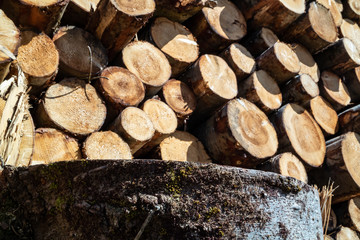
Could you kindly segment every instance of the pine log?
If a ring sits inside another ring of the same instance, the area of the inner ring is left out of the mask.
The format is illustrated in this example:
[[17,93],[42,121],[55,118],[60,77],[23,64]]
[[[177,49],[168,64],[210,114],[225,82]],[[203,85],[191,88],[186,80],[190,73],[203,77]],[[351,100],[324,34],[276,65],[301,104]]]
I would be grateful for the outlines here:
[[251,56],[257,57],[260,55],[269,48],[273,46],[279,39],[275,34],[273,31],[268,28],[262,27],[259,31],[255,32],[242,40],[242,45],[253,55]]
[[310,104],[306,107],[309,112],[311,113],[315,120],[321,128],[323,131],[325,136],[332,135],[334,135],[338,130],[338,117],[336,112],[332,106],[325,99],[320,96],[317,96],[310,100]]
[[280,152],[287,152],[285,151],[295,152],[303,161],[307,165],[313,167],[317,167],[321,166],[324,160],[325,152],[326,149],[324,136],[320,128],[310,114],[302,107],[296,104],[289,103],[279,109],[271,118],[271,120],[276,130],[279,137],[279,148]]
[[212,158],[218,163],[222,164],[249,168],[253,168],[258,164],[265,161],[265,158],[271,157],[276,153],[278,146],[277,135],[274,128],[264,113],[252,103],[242,98],[238,98],[230,101],[219,111],[209,119],[202,125],[195,130],[195,134],[202,142]]
[[350,40],[346,38],[342,38],[322,51],[318,53],[313,57],[318,64],[320,70],[330,70],[337,74],[341,75],[342,74],[360,65],[360,58],[359,51],[356,47],[354,43]]
[[196,108],[197,103],[196,98],[193,92],[185,83],[175,79],[171,79],[164,85],[161,91],[161,97],[166,104],[174,111],[178,119],[178,125],[184,125],[184,120],[192,114]]
[[17,60],[28,81],[28,85],[32,86],[32,93],[38,92],[49,86],[51,82],[55,77],[58,71],[59,61],[59,53],[53,41],[46,34],[42,34],[32,37],[30,36],[35,33],[27,31],[24,35],[27,37],[22,41],[22,46],[19,47],[18,52]]
[[348,89],[345,84],[340,77],[333,73],[329,71],[323,71],[321,75],[321,80],[319,84],[321,95],[327,99],[331,104],[336,111],[338,111],[349,105],[351,101],[351,98]]
[[136,34],[146,23],[151,16],[152,16],[155,9],[155,0],[149,0],[128,1],[122,0],[103,0],[97,5],[97,9],[91,16],[86,29],[95,35],[97,39],[100,39],[102,43],[108,51],[109,57],[110,59],[114,59],[119,52],[133,39]]
[[[212,0],[189,0],[185,1],[179,0],[155,0],[156,4],[156,10],[154,14],[154,15],[158,17],[165,17],[173,21],[182,23],[200,11],[205,6],[207,2],[212,2]],[[213,3],[214,6],[217,3]]]
[[308,179],[306,171],[304,166],[301,162],[296,156],[289,152],[287,152],[275,156],[263,163],[258,166],[257,169],[274,172],[282,175],[292,177],[304,182],[307,183]]
[[338,216],[339,222],[340,225],[348,227],[358,232],[360,232],[360,197],[357,197],[353,198],[348,201],[340,203],[334,206],[335,211],[337,216]]
[[339,128],[342,133],[350,132],[355,132],[360,134],[360,104],[357,105],[339,114]]
[[93,132],[98,131],[103,125],[106,115],[106,109],[105,105],[94,87],[82,80],[74,78],[67,78],[49,87],[46,92],[44,97],[37,110],[37,120],[40,126],[58,128],[64,130],[72,135],[79,137],[83,137],[88,135]]
[[280,85],[284,83],[299,73],[300,69],[300,62],[295,52],[286,44],[282,42],[276,42],[272,47],[268,49],[256,59],[259,68],[264,70],[270,74],[278,83]]
[[179,23],[171,21],[164,17],[160,17],[155,19],[151,26],[149,33],[149,38],[152,43],[163,52],[169,61],[170,65],[171,65],[172,77],[176,77],[181,73],[189,66],[196,61],[199,56],[199,47],[195,38],[189,30],[184,26]]
[[132,159],[131,151],[129,145],[117,134],[111,131],[105,131],[103,132],[95,132],[88,136],[86,140],[84,141],[82,149],[83,156],[87,159],[94,160],[122,159]]
[[284,85],[281,90],[283,98],[283,102],[286,103],[295,103],[304,107],[308,104],[311,99],[319,95],[319,88],[317,84],[309,75],[305,74],[301,74],[296,76]]
[[282,32],[290,25],[300,16],[305,12],[305,0],[245,0],[244,2],[251,8],[240,8],[244,13],[247,12],[246,17],[248,21],[249,29],[259,29],[263,27],[269,28],[277,34]]
[[348,19],[344,19],[340,27],[340,32],[342,37],[347,38],[352,41],[355,46],[356,46],[358,51],[360,51],[360,45],[359,41],[360,35],[360,28],[358,24]]
[[44,31],[46,34],[51,35],[59,23],[61,19],[63,13],[68,5],[70,0],[7,0],[2,2],[1,8],[14,22],[18,26],[27,26],[35,28],[40,31]]
[[256,63],[253,57],[249,51],[247,51],[247,49],[241,45],[237,43],[233,43],[227,48],[222,52],[218,55],[224,59],[234,72],[236,76],[238,81],[240,81],[244,79],[254,72],[256,68]]
[[[0,33],[1,31],[0,38],[0,45],[4,47],[10,51],[13,55],[17,55],[17,51],[20,44],[20,32],[11,19],[8,18],[3,11],[3,10],[0,9]],[[5,78],[9,72],[10,65],[12,60],[11,57],[6,54],[2,51],[0,51],[0,82],[2,82]]]
[[299,44],[292,44],[291,46],[294,51],[296,54],[300,62],[300,69],[299,74],[307,74],[314,80],[312,81],[318,82],[320,78],[320,69],[319,71],[318,65],[315,61],[311,53],[303,46]]
[[[341,26],[343,20],[341,11],[342,11],[341,7],[339,9],[339,4],[336,3],[336,0],[316,0],[316,2],[322,5],[329,10],[331,14],[333,19],[336,26],[336,27],[340,27],[340,24]],[[343,6],[342,5],[340,2],[341,6]]]
[[344,0],[343,3],[343,8],[342,15],[345,17],[343,18],[347,18],[359,23],[360,21],[360,10],[359,1],[357,0]]
[[124,109],[110,126],[108,129],[120,135],[129,145],[132,155],[147,143],[147,142],[151,140],[155,133],[155,130],[151,120],[147,114],[142,110],[138,108],[134,107],[128,107]]
[[68,6],[67,7],[62,19],[61,23],[63,26],[68,25],[73,26],[77,26],[81,28],[85,28],[89,20],[90,16],[90,14],[94,12],[95,11],[100,0],[70,0],[70,2]]
[[217,5],[214,7],[205,7],[198,13],[187,21],[186,25],[194,35],[196,37],[202,54],[212,53],[216,53],[224,49],[232,43],[240,40],[247,34],[247,24],[241,11],[231,2],[227,0],[217,0]]
[[81,160],[81,152],[77,140],[73,138],[58,130],[50,128],[38,128],[35,132],[35,140],[34,153],[32,158],[31,165],[44,164],[48,164],[61,161],[66,161]]
[[60,70],[67,76],[83,78],[88,78],[89,74],[95,75],[104,69],[108,63],[108,57],[105,49],[101,43],[94,36],[80,28],[72,26],[66,26],[59,29],[54,36],[53,40],[59,52],[60,58]]
[[246,79],[241,83],[241,87],[239,89],[238,97],[242,97],[253,103],[258,107],[266,114],[268,114],[279,108],[282,104],[282,95],[279,87],[276,81],[263,70],[260,70],[255,72]]
[[153,45],[147,42],[143,41],[134,41],[125,47],[122,52],[122,60],[124,64],[129,71],[133,73],[145,84],[146,88],[146,96],[151,97],[155,95],[168,80],[171,75],[171,67],[165,55],[157,48]]
[[351,100],[354,102],[360,102],[360,67],[357,67],[345,73],[343,77],[344,77],[344,80],[350,94]]
[[218,56],[206,54],[201,56],[191,68],[187,70],[181,78],[181,80],[187,83],[191,86],[197,99],[197,106],[195,111],[190,118],[194,125],[207,119],[217,109],[231,99],[237,96],[238,90],[236,75],[234,73],[224,60]]
[[322,5],[315,2],[309,3],[309,8],[306,14],[304,14],[300,17],[285,31],[281,37],[282,40],[288,42],[298,42],[305,46],[311,53],[315,53],[329,45],[337,40],[337,29],[331,14],[329,10]]
[[340,230],[336,235],[336,240],[360,240],[357,233],[353,230],[349,228],[345,227],[342,226]]

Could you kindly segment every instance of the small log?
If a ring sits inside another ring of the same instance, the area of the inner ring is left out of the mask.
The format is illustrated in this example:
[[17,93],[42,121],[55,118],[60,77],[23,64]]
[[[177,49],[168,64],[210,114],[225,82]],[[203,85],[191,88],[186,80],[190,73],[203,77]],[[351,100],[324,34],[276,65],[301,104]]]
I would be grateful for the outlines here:
[[120,135],[129,145],[132,155],[147,143],[147,142],[151,140],[155,133],[155,130],[151,120],[147,114],[142,110],[138,108],[134,107],[128,107],[124,109],[110,126],[108,129]]
[[349,228],[342,226],[340,230],[336,235],[336,240],[360,240],[357,233],[353,230]]
[[304,14],[285,31],[281,37],[282,40],[288,42],[298,42],[305,46],[311,53],[315,53],[329,45],[337,40],[337,28],[335,24],[331,14],[329,10],[322,5],[314,1],[309,4],[309,8],[306,14]]
[[251,56],[257,57],[260,55],[269,48],[273,46],[279,39],[275,34],[273,31],[268,28],[262,27],[259,31],[255,32],[241,41],[242,45],[253,55]]
[[345,84],[339,76],[329,71],[323,71],[321,75],[321,80],[319,84],[321,95],[327,99],[331,104],[336,111],[338,111],[349,105],[351,101],[351,98],[348,89]]
[[12,19],[17,26],[26,26],[33,27],[40,31],[44,31],[46,34],[51,35],[59,23],[61,19],[62,15],[70,1],[71,0],[45,0],[47,1],[39,0],[7,0],[2,2],[1,9]]
[[360,197],[356,197],[354,198],[353,198],[348,201],[337,204],[334,208],[337,216],[338,216],[339,222],[340,225],[348,227],[355,231],[360,232]]
[[153,45],[147,42],[143,41],[134,41],[125,47],[122,52],[122,60],[124,64],[129,71],[133,73],[143,82],[146,87],[146,96],[151,97],[155,95],[161,88],[171,76],[171,67],[165,55],[157,48]]
[[166,18],[161,17],[155,19],[151,26],[149,33],[149,37],[152,43],[163,52],[168,59],[171,66],[172,76],[175,77],[181,73],[189,66],[196,61],[199,56],[199,47],[194,36],[192,34],[187,28],[179,23],[171,21]]
[[94,87],[82,80],[74,78],[67,78],[49,87],[46,92],[44,97],[37,110],[37,120],[40,126],[47,127],[59,128],[77,137],[84,137],[100,129],[104,122],[106,115],[106,109],[105,105]]
[[186,1],[178,0],[155,0],[156,4],[156,9],[154,15],[157,17],[165,17],[173,21],[182,23],[200,11],[206,4],[208,0],[204,1],[200,0],[190,0]]
[[296,54],[300,62],[300,69],[299,74],[308,74],[315,82],[319,82],[320,76],[320,71],[318,65],[315,61],[311,53],[303,46],[299,44],[292,44],[291,46],[294,51]]
[[62,27],[54,34],[53,40],[59,52],[60,58],[60,69],[64,75],[73,77],[74,76],[81,78],[88,78],[89,74],[95,75],[104,69],[108,63],[108,57],[105,49],[101,43],[94,36],[80,28],[72,26],[65,26],[67,27]]
[[203,145],[196,137],[191,134],[187,132],[180,131],[176,131],[169,136],[163,139],[156,150],[156,152],[162,160],[179,161],[184,161],[200,163],[210,163],[212,162],[210,158],[206,152]]
[[34,153],[32,158],[31,165],[44,164],[48,164],[61,161],[66,161],[81,160],[81,150],[79,149],[79,145],[76,139],[73,138],[58,130],[50,128],[38,128],[35,132],[35,138]]
[[360,45],[359,41],[360,35],[360,28],[358,24],[348,19],[344,19],[340,27],[340,32],[342,37],[350,39],[357,48],[358,51],[360,51]]
[[283,102],[286,103],[295,103],[304,107],[308,104],[311,99],[319,95],[319,88],[317,84],[309,75],[305,74],[301,74],[296,76],[284,85],[281,90],[283,98]]
[[297,179],[306,183],[307,183],[308,179],[306,171],[304,166],[298,158],[291,153],[287,152],[275,156],[273,157],[269,160],[261,164],[257,167],[259,170],[275,172],[284,176],[289,176]]
[[122,159],[132,159],[131,151],[129,145],[117,134],[111,131],[105,131],[103,132],[95,132],[88,136],[86,140],[84,141],[82,149],[83,156],[87,159],[94,160]]
[[278,145],[277,135],[274,128],[264,113],[252,103],[242,98],[238,98],[230,101],[219,111],[209,119],[202,125],[195,130],[195,134],[202,142],[212,158],[218,163],[226,165],[236,166],[249,168],[253,168],[260,163],[265,161],[265,159],[274,155],[277,151]]
[[359,22],[360,20],[360,9],[358,0],[346,0],[341,2],[343,2],[343,9],[342,14],[344,18],[350,19],[356,22]]
[[[13,55],[17,55],[17,51],[20,44],[20,32],[11,19],[8,18],[3,11],[3,10],[0,9],[0,33],[1,31],[0,40],[0,45],[1,45],[10,51]],[[9,72],[10,65],[12,60],[11,57],[6,54],[2,51],[0,51],[0,82],[2,82],[5,78]]]
[[224,59],[234,72],[236,76],[238,81],[240,81],[244,79],[254,72],[256,68],[256,63],[253,57],[249,51],[247,51],[247,49],[241,45],[237,43],[233,43],[221,53],[218,55]]
[[360,58],[359,51],[356,47],[354,43],[350,40],[346,38],[342,38],[322,51],[316,54],[314,58],[318,65],[321,70],[330,70],[337,74],[341,75],[342,74],[360,65]]
[[310,114],[302,107],[296,104],[289,103],[281,108],[272,116],[271,120],[276,130],[279,137],[279,151],[284,152],[289,151],[294,152],[302,159],[304,163],[312,167],[317,167],[321,166],[324,160],[325,152],[326,149],[324,136],[320,128]]
[[347,72],[343,75],[345,83],[347,87],[352,101],[355,102],[360,102],[360,67],[357,67]]
[[161,93],[161,97],[168,106],[171,107],[177,116],[178,120],[178,125],[183,125],[185,119],[193,113],[196,108],[197,103],[196,98],[193,92],[185,83],[174,79],[170,79],[163,87]]
[[96,10],[91,16],[86,29],[95,35],[97,39],[100,39],[102,43],[108,51],[110,59],[114,59],[119,52],[133,39],[136,34],[146,23],[151,16],[152,16],[155,9],[155,0],[126,1],[122,0],[104,0],[99,2]]
[[270,74],[278,83],[280,85],[284,83],[299,73],[300,69],[300,62],[295,52],[286,44],[282,42],[276,42],[272,47],[268,49],[256,59],[259,68],[264,70]]
[[268,114],[279,108],[282,104],[282,95],[279,87],[276,81],[263,70],[260,70],[255,72],[249,77],[241,83],[241,87],[239,89],[238,97],[242,97],[245,98],[256,105],[258,107],[266,114]]
[[224,49],[232,43],[240,40],[247,34],[247,27],[246,22],[242,13],[233,3],[227,0],[217,0],[217,5],[214,7],[205,7],[198,13],[187,21],[186,25],[194,35],[196,37],[202,54],[211,53],[216,53]]
[[34,93],[42,91],[46,87],[48,86],[55,77],[58,71],[59,61],[59,53],[53,41],[47,35],[43,34],[38,35],[33,37],[29,36],[35,33],[27,31],[24,35],[30,38],[29,40],[25,38],[27,43],[19,47],[18,52],[17,60],[28,81],[28,85],[32,86],[31,92]]
[[306,107],[309,112],[311,113],[315,120],[323,130],[325,136],[332,135],[334,135],[338,130],[338,117],[336,112],[330,103],[328,103],[325,99],[320,96],[317,96],[310,100],[310,104]]
[[94,12],[95,11],[100,0],[70,0],[70,2],[66,9],[66,10],[60,23],[64,26],[68,25],[73,26],[77,26],[81,28],[85,28],[89,20],[90,16],[90,14]]
[[342,133],[351,132],[349,131],[353,132],[360,133],[360,104],[357,105],[339,114],[339,128]]
[[24,117],[22,125],[22,128],[21,141],[19,149],[19,153],[15,167],[16,166],[29,166],[32,160],[33,152],[34,154],[35,133],[35,128],[33,120],[31,115],[29,111],[28,110]]
[[190,120],[195,124],[207,119],[217,109],[231,99],[237,96],[238,90],[236,75],[234,73],[224,60],[218,56],[206,54],[200,57],[191,68],[190,68],[182,75],[181,80],[187,83],[191,86],[197,99],[197,105],[196,109],[192,115]]
[[335,23],[336,27],[340,27],[340,24],[341,26],[343,20],[341,10],[342,12],[342,5],[340,2],[341,6],[338,5],[340,4],[335,1],[337,0],[316,0],[316,2],[320,4],[329,10]]

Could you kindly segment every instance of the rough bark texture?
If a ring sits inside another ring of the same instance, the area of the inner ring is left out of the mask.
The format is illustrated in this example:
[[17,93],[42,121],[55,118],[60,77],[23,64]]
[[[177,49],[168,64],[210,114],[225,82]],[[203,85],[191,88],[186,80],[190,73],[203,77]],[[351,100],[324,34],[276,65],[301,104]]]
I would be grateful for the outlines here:
[[359,102],[360,100],[360,67],[357,67],[349,71],[344,74],[344,80],[345,82],[351,97],[351,100],[354,102]]
[[90,14],[94,12],[96,10],[97,4],[101,1],[99,0],[70,0],[70,2],[63,16],[61,23],[63,25],[74,25],[82,28],[86,27],[86,25],[90,17]]
[[200,11],[205,6],[207,2],[211,2],[211,0],[205,0],[207,1],[199,0],[189,0],[185,1],[181,0],[155,0],[156,4],[156,9],[154,15],[158,17],[165,17],[173,21],[179,22],[183,22],[193,16]]
[[138,160],[122,161],[86,161],[56,163],[48,166],[34,166],[27,169],[4,169],[1,186],[2,208],[0,235],[8,239],[14,229],[26,236],[36,239],[117,239],[134,239],[148,216],[152,217],[145,226],[141,239],[285,239],[323,240],[318,193],[315,189],[294,179],[280,176],[276,174],[215,165],[146,160]]
[[339,114],[339,127],[341,132],[344,133],[345,133],[350,131],[360,133],[360,104],[357,105]]

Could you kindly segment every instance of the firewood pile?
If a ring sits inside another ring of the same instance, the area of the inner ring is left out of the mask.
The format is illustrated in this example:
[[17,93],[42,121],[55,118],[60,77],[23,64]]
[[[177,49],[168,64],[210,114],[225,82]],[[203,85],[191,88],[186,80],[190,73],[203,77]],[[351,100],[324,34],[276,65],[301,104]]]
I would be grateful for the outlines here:
[[0,4],[0,109],[1,113],[0,130],[1,170],[5,165],[25,166],[83,159],[124,159],[141,158],[212,163],[276,172],[321,187],[334,181],[333,203],[327,233],[327,239],[357,239],[360,231],[360,20],[359,0],[270,0],[266,1],[256,0],[137,0],[133,1],[111,0],[2,0]]

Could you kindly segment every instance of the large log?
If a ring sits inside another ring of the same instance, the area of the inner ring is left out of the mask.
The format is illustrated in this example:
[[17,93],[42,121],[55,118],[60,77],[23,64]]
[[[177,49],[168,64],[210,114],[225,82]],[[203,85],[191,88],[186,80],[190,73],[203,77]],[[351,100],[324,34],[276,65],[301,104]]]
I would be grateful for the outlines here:
[[112,59],[133,39],[136,34],[145,24],[152,15],[155,9],[155,0],[149,0],[127,1],[123,0],[104,0],[99,2],[96,11],[92,14],[86,29],[95,35],[98,40],[99,38],[108,51],[110,60]]
[[7,0],[6,1],[2,1],[1,8],[14,22],[17,25],[26,26],[35,28],[40,31],[44,31],[46,34],[50,35],[56,30],[55,28],[59,25],[62,15],[70,1],[71,0]]
[[227,0],[216,0],[217,3],[215,7],[205,7],[193,17],[187,21],[186,25],[194,35],[196,37],[202,54],[211,53],[216,53],[222,50],[232,43],[240,40],[247,34],[247,27],[246,22],[242,13],[233,3]]
[[358,40],[360,37],[360,28],[358,24],[348,19],[344,19],[340,27],[340,32],[342,37],[347,38],[352,41],[359,51],[360,51],[360,44]]
[[343,77],[344,77],[344,80],[350,94],[351,100],[354,102],[359,102],[360,100],[360,67],[357,67],[345,73]]
[[[340,24],[341,26],[343,20],[342,15],[342,2],[338,3],[337,0],[316,0],[316,2],[322,5],[329,10],[335,23],[336,27],[340,27]],[[341,4],[341,6],[338,5]]]
[[66,25],[77,26],[83,28],[85,28],[90,17],[90,14],[94,12],[96,10],[97,4],[101,1],[99,0],[70,0],[69,5],[68,5],[61,21],[61,23],[64,27]]
[[342,13],[344,17],[352,20],[356,22],[359,22],[360,20],[360,11],[359,4],[358,0],[346,0],[341,2],[343,2],[343,9]]
[[357,233],[353,230],[349,228],[342,226],[340,230],[336,235],[336,240],[360,240],[360,239]]
[[279,139],[279,148],[280,152],[284,152],[288,151],[296,153],[303,161],[303,162],[312,167],[317,167],[321,166],[324,160],[326,147],[324,136],[320,128],[310,114],[302,107],[296,104],[289,103],[279,109],[271,118],[271,120],[277,132]]
[[247,37],[244,38],[241,43],[254,57],[257,57],[269,48],[273,46],[279,39],[275,34],[274,32],[267,28],[263,27],[258,31],[251,34]]
[[[214,6],[217,4],[212,1],[214,0],[189,0],[185,1],[179,0],[155,0],[156,4],[156,9],[154,15],[158,17],[165,17],[173,21],[182,23],[200,11],[204,6],[209,5]],[[208,1],[211,4],[207,4]]]
[[315,61],[311,53],[303,46],[299,44],[292,44],[291,46],[298,58],[300,63],[300,69],[299,74],[307,74],[314,80],[312,81],[318,82],[320,78],[320,71],[318,65]]
[[357,105],[339,114],[339,128],[342,133],[345,133],[351,131],[351,132],[355,132],[360,134],[360,104]]
[[202,125],[195,130],[195,135],[201,140],[211,156],[217,163],[242,167],[253,168],[258,164],[265,161],[265,159],[274,155],[277,151],[278,145],[277,135],[274,128],[271,124],[266,115],[254,104],[242,98],[238,98],[230,101],[219,111],[209,119]]
[[[12,226],[26,236],[44,240],[55,239],[120,239],[134,239],[139,232],[142,239],[206,239],[210,238],[223,239],[286,239],[323,240],[319,199],[317,190],[295,179],[281,176],[277,174],[208,164],[198,164],[185,162],[142,160],[131,160],[129,161],[100,161],[55,163],[49,166],[34,166],[27,169],[6,169],[3,173],[1,185],[1,211],[5,216],[0,220],[1,226],[7,226],[6,236],[17,236],[10,230]],[[9,219],[13,219],[11,226],[7,225]],[[143,231],[139,230],[144,226]]]

